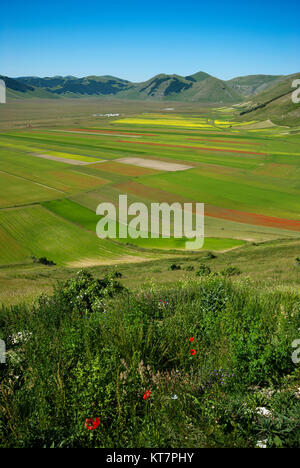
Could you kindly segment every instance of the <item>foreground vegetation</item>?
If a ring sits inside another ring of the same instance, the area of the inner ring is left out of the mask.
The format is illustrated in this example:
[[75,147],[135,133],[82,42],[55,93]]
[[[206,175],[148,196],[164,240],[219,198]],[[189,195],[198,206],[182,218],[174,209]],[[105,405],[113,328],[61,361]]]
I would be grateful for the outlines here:
[[[300,313],[300,295],[295,293],[260,292],[243,281],[232,282],[227,276],[206,272],[192,279],[165,286],[152,285],[133,292],[121,286],[119,272],[99,280],[83,269],[69,280],[57,286],[52,295],[43,295],[30,307],[23,306],[3,307],[0,314],[0,336],[7,344],[7,365],[1,365],[0,422],[0,447],[254,447],[261,445],[271,447],[298,447],[300,442],[300,370],[292,361],[292,342],[299,337]],[[95,422],[99,418],[100,424],[88,431],[90,417]]]
[[[236,278],[246,280],[256,288],[263,290],[298,291],[300,282],[300,270],[299,263],[296,259],[300,257],[300,239],[284,239],[259,243],[248,243],[243,246],[224,252],[213,252],[205,251],[195,254],[158,251],[152,252],[154,259],[143,260],[145,249],[138,252],[139,257],[133,258],[131,262],[118,263],[118,269],[122,274],[122,284],[131,290],[136,289],[153,282],[166,285],[172,285],[176,281],[194,279],[200,264],[206,264],[213,273],[219,273],[232,265],[240,269],[240,275]],[[65,268],[58,265],[47,266],[33,258],[30,263],[6,266],[0,267],[0,304],[7,305],[16,305],[21,302],[30,305],[42,293],[51,294],[58,281],[63,282],[71,278],[79,268]],[[109,263],[87,268],[96,278],[100,278],[114,271],[114,265]],[[170,270],[173,263],[179,265],[180,269]],[[48,262],[57,257],[47,256]]]

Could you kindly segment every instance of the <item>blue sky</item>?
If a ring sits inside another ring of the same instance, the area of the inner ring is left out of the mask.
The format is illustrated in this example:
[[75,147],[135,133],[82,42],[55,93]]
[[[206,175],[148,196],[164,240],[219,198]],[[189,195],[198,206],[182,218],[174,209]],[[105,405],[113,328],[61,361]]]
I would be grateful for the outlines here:
[[0,5],[0,74],[14,77],[30,75],[42,76],[65,75],[83,76],[108,74],[134,81],[143,81],[159,73],[191,74],[201,70],[223,79],[249,74],[288,74],[300,71],[300,2],[292,1],[212,1],[140,1],[64,0],[58,1],[36,0],[27,2],[17,0]]

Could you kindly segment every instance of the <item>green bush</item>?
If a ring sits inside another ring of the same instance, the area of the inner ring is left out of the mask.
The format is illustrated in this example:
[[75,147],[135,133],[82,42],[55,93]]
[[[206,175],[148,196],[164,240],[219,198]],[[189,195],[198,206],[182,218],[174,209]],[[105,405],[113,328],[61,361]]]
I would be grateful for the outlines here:
[[196,273],[196,276],[205,276],[210,274],[211,272],[210,266],[209,268],[208,266],[204,264],[200,264]]
[[43,257],[37,258],[33,256],[32,258],[34,263],[37,263],[49,266],[53,266],[57,264],[56,263],[50,260],[49,260],[45,257]]
[[238,267],[232,266],[230,266],[226,268],[220,273],[224,276],[229,276],[227,277],[239,275],[242,273],[240,269]]
[[62,300],[68,302],[72,307],[73,311],[77,312],[81,315],[90,313],[99,310],[104,310],[105,304],[105,298],[111,297],[116,293],[122,291],[123,287],[115,278],[120,276],[115,272],[111,275],[109,275],[100,280],[98,279],[94,279],[92,275],[86,270],[80,270],[75,277],[68,281],[63,285],[62,290],[58,289],[57,293],[59,297],[63,296]]
[[216,255],[209,251],[210,252],[207,252],[205,257],[203,258],[209,260],[217,258]]

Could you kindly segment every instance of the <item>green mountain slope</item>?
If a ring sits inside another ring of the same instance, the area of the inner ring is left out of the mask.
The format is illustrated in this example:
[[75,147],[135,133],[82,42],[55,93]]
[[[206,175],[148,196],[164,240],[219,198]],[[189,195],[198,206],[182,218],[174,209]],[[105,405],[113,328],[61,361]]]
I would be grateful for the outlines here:
[[202,72],[198,72],[193,75],[187,76],[159,74],[144,82],[138,83],[134,83],[111,76],[91,76],[80,78],[72,77],[63,77],[59,76],[42,78],[36,77],[21,77],[17,80],[27,86],[36,89],[43,90],[61,97],[107,96],[116,97],[122,99],[153,100],[169,100],[196,101],[208,103],[227,103],[242,102],[243,96],[225,82],[206,73]]
[[234,90],[238,93],[244,96],[252,96],[264,91],[271,87],[280,80],[284,76],[280,75],[250,75],[248,76],[244,76],[235,78],[228,81],[227,80],[227,84]]
[[20,80],[14,79],[4,76],[0,75],[0,79],[4,80],[6,86],[7,94],[7,98],[19,99],[36,98],[48,98],[52,99],[57,97],[43,88],[38,88]]
[[201,102],[208,103],[213,103],[228,104],[240,102],[243,100],[243,96],[237,92],[228,85],[226,81],[220,80],[212,76],[202,77],[201,81],[198,79],[191,89],[186,91],[187,92],[182,93],[182,100],[188,100]]
[[184,77],[176,74],[159,74],[144,82],[135,83],[112,76],[89,76],[80,78],[72,76],[34,77],[35,76],[20,77],[16,79],[1,77],[6,81],[8,98],[60,98],[105,97],[136,100],[156,100],[198,102],[206,104],[226,105],[239,104],[248,101],[243,105],[241,104],[241,117],[251,112],[251,118],[265,118],[271,108],[274,117],[282,120],[292,118],[295,110],[284,96],[292,92],[291,83],[292,79],[298,75],[285,76],[281,75],[252,75],[239,77],[226,81],[222,80],[201,71]]
[[294,126],[300,124],[300,104],[295,104],[292,100],[292,93],[296,90],[292,85],[294,80],[300,79],[300,72],[283,78],[277,81],[268,89],[252,97],[240,110],[240,117],[242,120],[246,120],[250,118],[256,120],[270,119],[273,123],[284,125],[290,125]]

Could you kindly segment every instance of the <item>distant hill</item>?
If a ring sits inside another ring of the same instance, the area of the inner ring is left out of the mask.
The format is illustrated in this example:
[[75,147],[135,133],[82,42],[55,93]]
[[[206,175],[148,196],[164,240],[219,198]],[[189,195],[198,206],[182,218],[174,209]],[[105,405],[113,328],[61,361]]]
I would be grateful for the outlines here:
[[243,101],[243,96],[227,83],[204,72],[200,72],[193,75],[187,76],[159,74],[144,82],[136,83],[110,76],[90,76],[81,78],[71,77],[63,77],[59,76],[42,78],[36,77],[21,77],[17,78],[18,81],[31,87],[41,89],[61,97],[108,96],[123,99],[150,100],[171,100],[194,101],[209,103],[233,103]]
[[15,78],[1,77],[6,81],[9,98],[27,98],[40,97],[56,99],[62,98],[103,97],[138,100],[159,100],[197,102],[208,104],[225,104],[232,105],[249,101],[251,106],[255,107],[256,101],[252,99],[259,95],[264,99],[265,94],[278,86],[280,88],[287,78],[282,75],[253,75],[235,78],[227,81],[221,80],[202,71],[186,76],[162,74],[157,75],[144,82],[135,83],[112,76],[89,76],[80,78],[72,76],[37,77],[31,76]]
[[299,73],[283,77],[278,80],[274,81],[272,85],[266,90],[250,98],[244,105],[240,107],[240,119],[245,120],[250,118],[256,120],[269,119],[276,124],[289,125],[300,125],[300,106],[292,102],[292,94],[295,89],[291,86],[295,79],[300,79],[300,73]]
[[55,77],[48,77],[44,78],[34,77],[21,77],[17,78],[18,81],[32,87],[38,88],[57,95],[65,97],[79,97],[82,95],[94,96],[115,94],[128,86],[128,81],[108,76],[99,77],[95,76],[90,76],[82,78],[78,78],[71,76],[63,77],[57,76]]
[[18,99],[23,98],[48,98],[52,99],[56,97],[51,93],[46,90],[47,89],[41,88],[39,89],[18,79],[14,79],[4,76],[0,75],[0,79],[4,80],[6,85],[7,95],[8,98]]
[[244,76],[235,78],[231,80],[227,81],[227,84],[238,93],[246,97],[255,95],[271,87],[281,79],[283,78],[283,75],[250,75],[248,76]]

